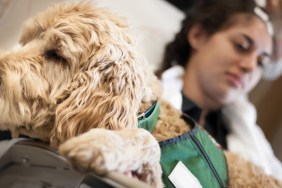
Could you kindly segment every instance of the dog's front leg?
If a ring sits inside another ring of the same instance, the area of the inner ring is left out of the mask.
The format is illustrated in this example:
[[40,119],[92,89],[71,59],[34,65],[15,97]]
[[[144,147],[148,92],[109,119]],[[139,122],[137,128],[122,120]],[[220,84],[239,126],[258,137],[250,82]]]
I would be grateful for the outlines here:
[[68,159],[75,168],[81,171],[88,172],[93,171],[99,175],[103,175],[110,171],[117,171],[122,173],[133,172],[141,180],[157,187],[162,187],[160,160],[160,149],[158,143],[150,133],[143,129],[125,129],[117,131],[96,128],[91,130],[88,132],[77,137],[70,139],[59,147],[59,152]]

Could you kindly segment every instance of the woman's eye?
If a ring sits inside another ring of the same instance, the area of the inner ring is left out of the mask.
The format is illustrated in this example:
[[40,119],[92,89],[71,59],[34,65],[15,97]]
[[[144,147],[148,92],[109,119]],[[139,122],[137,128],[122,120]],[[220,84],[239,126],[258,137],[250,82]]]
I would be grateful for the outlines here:
[[240,52],[247,52],[248,51],[250,47],[246,42],[244,43],[234,42],[234,45],[237,51],[238,50]]
[[65,58],[64,58],[57,53],[56,50],[49,50],[45,52],[44,57],[45,55],[46,60],[50,61],[61,62],[66,62]]

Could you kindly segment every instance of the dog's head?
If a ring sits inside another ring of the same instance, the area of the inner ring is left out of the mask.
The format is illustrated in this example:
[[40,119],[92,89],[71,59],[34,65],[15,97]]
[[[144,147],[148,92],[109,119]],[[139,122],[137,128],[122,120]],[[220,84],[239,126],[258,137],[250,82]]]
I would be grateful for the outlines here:
[[23,30],[20,41],[22,47],[14,51],[0,55],[0,76],[1,80],[0,103],[0,128],[9,129],[15,134],[25,134],[45,140],[51,139],[51,143],[55,146],[69,138],[95,127],[102,127],[113,129],[137,126],[137,115],[141,100],[148,96],[148,88],[145,87],[143,61],[136,55],[132,41],[128,34],[126,24],[115,15],[106,10],[94,7],[89,3],[85,2],[77,4],[62,4],[54,6],[34,18],[27,21]]

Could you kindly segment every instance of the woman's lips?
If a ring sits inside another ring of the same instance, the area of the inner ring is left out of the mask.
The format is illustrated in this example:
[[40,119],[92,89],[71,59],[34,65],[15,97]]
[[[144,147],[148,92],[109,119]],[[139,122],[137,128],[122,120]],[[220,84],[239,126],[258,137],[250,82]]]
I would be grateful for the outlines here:
[[240,75],[232,73],[227,73],[227,79],[231,86],[232,86],[236,88],[242,87],[243,83],[242,85],[242,77]]

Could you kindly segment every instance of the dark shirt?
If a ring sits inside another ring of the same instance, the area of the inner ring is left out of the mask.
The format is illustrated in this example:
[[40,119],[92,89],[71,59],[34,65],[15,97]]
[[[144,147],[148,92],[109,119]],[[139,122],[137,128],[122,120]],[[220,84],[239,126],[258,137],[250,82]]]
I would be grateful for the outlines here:
[[0,141],[3,140],[11,139],[11,135],[9,131],[0,131]]
[[[204,128],[221,146],[225,149],[227,149],[227,145],[226,138],[228,131],[226,127],[226,123],[224,122],[222,113],[219,109],[218,111],[212,111],[208,113],[205,119],[205,123]],[[182,107],[182,111],[189,116],[199,123],[200,117],[202,110],[192,101],[188,98],[182,93],[182,102],[183,100]]]

